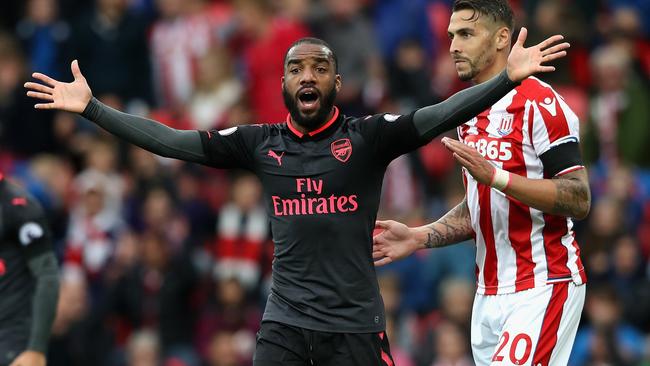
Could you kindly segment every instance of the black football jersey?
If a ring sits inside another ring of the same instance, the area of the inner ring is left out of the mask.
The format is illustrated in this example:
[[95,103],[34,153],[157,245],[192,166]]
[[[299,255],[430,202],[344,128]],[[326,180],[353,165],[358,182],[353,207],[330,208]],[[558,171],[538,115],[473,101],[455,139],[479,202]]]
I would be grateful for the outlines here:
[[383,177],[388,164],[395,158],[424,144],[413,123],[413,115],[400,116],[385,114],[356,118],[341,116],[336,108],[333,118],[317,130],[304,135],[298,131],[287,117],[287,123],[241,126],[219,131],[201,131],[204,150],[210,161],[209,165],[220,168],[245,168],[255,173],[261,181],[265,206],[271,221],[272,236],[275,245],[271,289],[263,319],[320,331],[357,333],[382,331],[385,327],[383,304],[379,292],[372,255],[372,235],[380,198]]
[[[32,298],[34,293],[35,279],[28,267],[27,263],[28,259],[51,249],[49,242],[50,233],[41,206],[21,188],[0,176],[0,351],[16,353],[25,349],[29,335],[31,322]],[[15,358],[16,354],[9,355],[1,354],[0,360]]]

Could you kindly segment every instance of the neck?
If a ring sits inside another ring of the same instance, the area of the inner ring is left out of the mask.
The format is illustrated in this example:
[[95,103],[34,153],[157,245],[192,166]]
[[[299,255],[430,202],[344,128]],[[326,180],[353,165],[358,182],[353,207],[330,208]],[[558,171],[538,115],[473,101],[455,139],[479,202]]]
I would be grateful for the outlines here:
[[306,127],[297,123],[296,122],[291,116],[291,122],[294,127],[300,132],[303,134],[307,134],[310,132],[315,131],[321,128],[322,127],[333,118],[335,112],[335,108],[332,108],[329,113],[325,120],[316,126],[312,127]]
[[472,81],[473,83],[478,84],[482,83],[491,79],[500,73],[506,68],[507,62],[507,53],[504,58],[499,54],[495,59],[495,61],[488,66],[477,75]]

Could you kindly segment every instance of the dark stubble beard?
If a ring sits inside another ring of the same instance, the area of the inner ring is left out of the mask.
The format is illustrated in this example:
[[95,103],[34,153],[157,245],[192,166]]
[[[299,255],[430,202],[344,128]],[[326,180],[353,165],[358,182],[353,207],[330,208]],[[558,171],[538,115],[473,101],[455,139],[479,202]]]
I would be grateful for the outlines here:
[[469,71],[462,74],[458,74],[459,79],[463,81],[472,81],[485,67],[493,62],[494,55],[488,55],[489,48],[486,47],[481,54],[472,60],[467,58],[462,58],[467,62],[469,66]]
[[337,94],[336,86],[334,83],[330,90],[323,95],[320,101],[320,106],[316,113],[313,116],[309,117],[302,115],[298,107],[298,100],[287,91],[285,86],[282,87],[282,91],[284,103],[290,114],[293,121],[299,125],[310,131],[316,129],[325,123],[334,105]]

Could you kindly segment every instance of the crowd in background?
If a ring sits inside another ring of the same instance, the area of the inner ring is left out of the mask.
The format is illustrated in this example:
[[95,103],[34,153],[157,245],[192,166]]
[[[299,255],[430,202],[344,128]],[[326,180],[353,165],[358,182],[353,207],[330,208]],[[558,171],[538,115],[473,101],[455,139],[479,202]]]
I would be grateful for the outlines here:
[[[280,92],[284,53],[293,41],[308,34],[328,41],[337,53],[343,86],[336,103],[345,114],[402,113],[437,102],[468,85],[458,81],[448,50],[447,28],[452,0],[4,0],[0,17],[0,170],[22,183],[46,208],[54,234],[54,245],[61,264],[61,293],[48,357],[49,365],[210,366],[250,366],[261,314],[268,294],[273,247],[258,180],[245,171],[222,171],[162,158],[117,140],[80,116],[54,111],[35,111],[22,86],[34,70],[61,80],[71,81],[70,61],[76,58],[96,97],[114,108],[153,118],[181,129],[224,129],[238,124],[283,122],[287,116]],[[589,280],[585,306],[570,365],[650,366],[650,4],[648,0],[513,0],[518,26],[529,27],[529,45],[560,32],[573,46],[554,73],[539,77],[553,85],[580,117],[583,155],[589,169],[593,198],[591,214],[575,226]],[[388,317],[388,334],[397,366],[470,366],[469,323],[474,291],[474,245],[469,242],[424,252],[377,270]],[[415,225],[435,220],[463,198],[461,172],[437,139],[415,153],[393,161],[385,177],[380,216]]]

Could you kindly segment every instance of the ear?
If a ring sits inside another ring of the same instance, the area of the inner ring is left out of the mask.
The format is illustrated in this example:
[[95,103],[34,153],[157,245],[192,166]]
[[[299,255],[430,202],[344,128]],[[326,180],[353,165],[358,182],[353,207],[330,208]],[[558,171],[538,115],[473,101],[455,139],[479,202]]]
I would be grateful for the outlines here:
[[504,49],[508,49],[511,45],[511,34],[510,30],[506,27],[500,27],[495,34],[496,40],[497,51],[501,51]]
[[336,74],[335,81],[335,87],[337,92],[339,92],[342,86],[342,80],[340,74]]
[[285,82],[285,78],[283,75],[281,78],[281,84],[283,87]]

